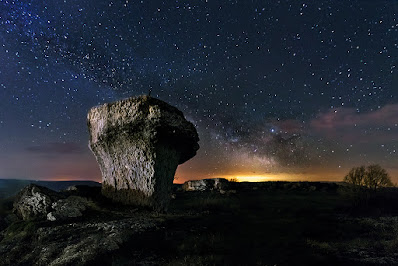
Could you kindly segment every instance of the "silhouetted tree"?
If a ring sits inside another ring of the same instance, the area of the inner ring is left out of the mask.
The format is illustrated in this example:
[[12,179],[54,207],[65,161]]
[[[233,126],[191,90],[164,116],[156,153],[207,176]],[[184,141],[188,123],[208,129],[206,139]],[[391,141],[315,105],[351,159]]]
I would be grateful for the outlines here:
[[344,181],[357,187],[366,187],[371,189],[376,190],[381,187],[389,187],[393,186],[391,178],[385,169],[383,169],[379,164],[375,164],[369,166],[365,168],[364,166],[352,168],[348,174],[344,177]]
[[352,168],[348,174],[344,178],[344,182],[346,182],[355,186],[364,186],[365,184],[365,177],[366,171],[364,166],[359,166],[361,167],[356,167]]
[[364,182],[365,180],[365,186],[367,187],[375,190],[381,187],[389,187],[393,186],[393,184],[391,180],[391,178],[385,169],[383,169],[380,165],[374,164],[376,165],[371,165],[367,167],[367,171],[366,172]]

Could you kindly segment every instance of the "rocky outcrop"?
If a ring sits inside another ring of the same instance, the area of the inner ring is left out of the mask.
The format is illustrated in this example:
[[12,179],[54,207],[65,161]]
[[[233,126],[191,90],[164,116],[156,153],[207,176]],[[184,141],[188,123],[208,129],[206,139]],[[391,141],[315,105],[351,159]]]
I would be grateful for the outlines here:
[[184,191],[218,191],[222,193],[229,189],[229,181],[225,179],[221,178],[215,178],[213,179],[208,179],[196,180],[186,181],[183,185],[182,187]]
[[55,192],[47,188],[31,184],[23,189],[17,194],[16,199],[13,204],[15,213],[24,220],[42,219],[46,217],[48,212],[51,210],[52,203],[58,198]]
[[114,200],[127,204],[149,206],[159,209],[166,209],[170,199],[170,195],[175,172],[178,165],[194,157],[199,147],[198,143],[199,139],[195,127],[185,119],[183,113],[176,108],[160,100],[147,96],[141,96],[102,105],[91,109],[88,114],[88,126],[90,134],[90,140],[89,145],[96,158],[102,173],[102,194]]
[[55,201],[52,205],[52,211],[47,214],[47,220],[53,221],[58,220],[63,220],[71,218],[81,217],[83,215],[83,211],[87,210],[88,203],[87,199],[81,197],[75,196],[71,196],[65,199],[61,199],[56,202]]
[[[135,236],[150,229],[155,230],[156,226],[163,221],[160,219],[156,219],[144,214],[135,214],[134,217],[119,218],[118,216],[108,216],[102,220],[89,219],[80,221],[73,221],[65,223],[54,223],[50,226],[34,222],[21,222],[18,231],[11,231],[15,229],[10,228],[4,232],[5,237],[2,241],[0,238],[0,265],[136,265],[129,263],[118,263],[117,257],[113,254],[121,249],[127,242],[136,240]],[[155,263],[150,265],[159,265],[159,263]],[[34,230],[29,229],[33,226]],[[146,264],[136,264],[139,265],[148,265]],[[110,261],[117,261],[114,263]]]
[[65,195],[37,185],[31,184],[18,193],[13,205],[15,214],[24,220],[44,220],[46,219],[50,221],[61,220],[65,220],[70,218],[74,218],[82,216],[82,212],[86,210],[89,204],[88,200],[85,198],[77,196],[67,196]]

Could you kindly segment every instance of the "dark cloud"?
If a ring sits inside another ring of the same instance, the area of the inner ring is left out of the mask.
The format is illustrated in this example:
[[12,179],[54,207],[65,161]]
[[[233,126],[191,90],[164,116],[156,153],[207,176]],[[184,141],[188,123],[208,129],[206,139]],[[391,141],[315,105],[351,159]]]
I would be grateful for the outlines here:
[[338,140],[346,142],[359,143],[389,142],[397,140],[398,124],[398,104],[391,104],[376,110],[364,113],[359,113],[355,108],[341,108],[320,114],[309,123],[312,131],[328,139]]
[[51,143],[47,143],[39,146],[35,146],[27,147],[26,149],[28,152],[46,155],[59,155],[76,154],[80,154],[84,152],[84,150],[81,146],[76,143],[68,142],[70,143],[62,143],[55,142]]

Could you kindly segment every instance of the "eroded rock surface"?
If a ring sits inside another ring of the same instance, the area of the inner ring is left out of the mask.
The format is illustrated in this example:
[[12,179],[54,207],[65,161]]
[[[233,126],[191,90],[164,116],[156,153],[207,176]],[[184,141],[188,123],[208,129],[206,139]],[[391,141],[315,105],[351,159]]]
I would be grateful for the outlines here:
[[47,220],[53,221],[58,220],[62,220],[72,218],[81,217],[89,204],[87,200],[87,199],[81,197],[75,196],[71,196],[65,199],[61,199],[56,202],[55,201],[52,205],[52,211],[47,214]]
[[56,192],[47,188],[32,184],[31,184],[19,192],[13,205],[15,214],[26,221],[31,220],[46,220],[52,221],[61,220],[65,220],[82,216],[84,211],[88,208],[89,202],[86,198],[78,196],[70,196]]
[[42,219],[46,217],[48,212],[51,210],[52,203],[56,200],[55,192],[47,188],[31,184],[23,189],[19,192],[14,203],[14,210],[16,214],[24,220]]
[[183,113],[176,108],[160,100],[147,96],[140,96],[112,103],[108,103],[91,109],[88,114],[88,124],[90,135],[90,141],[89,145],[99,164],[102,175],[102,193],[106,196],[122,203],[149,206],[159,209],[166,209],[170,199],[170,194],[175,172],[178,165],[188,160],[194,156],[199,148],[197,131],[193,125],[185,119]]
[[112,258],[112,253],[117,250],[135,235],[155,227],[163,221],[160,219],[156,219],[144,214],[137,214],[132,217],[123,218],[117,217],[111,220],[98,221],[90,219],[78,222],[59,223],[55,223],[51,226],[47,226],[38,222],[25,222],[20,225],[22,231],[11,232],[11,229],[4,231],[4,238],[0,243],[0,265],[107,265],[112,265],[112,263],[104,263],[102,258]]

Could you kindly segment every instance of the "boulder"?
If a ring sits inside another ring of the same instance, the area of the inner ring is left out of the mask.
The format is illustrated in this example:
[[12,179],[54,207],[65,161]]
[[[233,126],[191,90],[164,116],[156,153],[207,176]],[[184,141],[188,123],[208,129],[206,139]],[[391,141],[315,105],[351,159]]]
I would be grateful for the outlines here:
[[20,191],[17,195],[13,205],[14,211],[18,216],[24,220],[29,220],[45,218],[50,210],[51,210],[52,204],[58,197],[55,191],[37,185],[31,184]]
[[70,186],[66,188],[66,191],[77,191],[78,190],[77,186],[73,185],[74,186]]
[[161,210],[166,209],[169,202],[174,176],[177,166],[195,156],[199,147],[198,143],[199,139],[194,125],[185,119],[183,113],[176,108],[160,100],[147,96],[139,96],[92,108],[88,114],[88,125],[90,136],[89,146],[96,158],[102,173],[102,193],[107,197],[122,203],[152,207]]
[[47,214],[47,220],[53,221],[58,220],[63,220],[71,218],[81,217],[84,213],[81,213],[87,209],[88,203],[87,199],[81,197],[75,196],[71,196],[65,199],[61,199],[56,202],[55,201],[52,205],[52,211]]
[[20,191],[17,196],[13,204],[15,214],[24,220],[44,220],[46,219],[50,221],[71,219],[82,216],[84,211],[88,208],[89,202],[86,198],[78,196],[73,196],[66,197],[64,194],[56,192],[47,188],[32,184],[31,184]]
[[229,182],[227,179],[219,178],[216,178],[212,179],[208,179],[196,180],[186,181],[183,185],[182,187],[184,191],[212,191],[214,190],[223,193],[229,188]]

